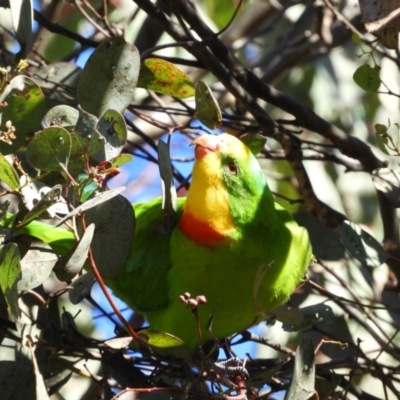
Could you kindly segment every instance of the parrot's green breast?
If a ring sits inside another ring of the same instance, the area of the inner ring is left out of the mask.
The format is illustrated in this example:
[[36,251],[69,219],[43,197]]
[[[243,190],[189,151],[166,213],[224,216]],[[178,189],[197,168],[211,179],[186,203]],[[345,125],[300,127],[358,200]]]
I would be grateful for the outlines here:
[[[170,237],[160,229],[164,215],[161,209],[161,199],[156,199],[151,202],[134,206],[137,220],[136,232],[129,259],[123,272],[112,282],[107,282],[114,290],[115,294],[136,310],[145,314],[152,328],[170,333],[180,338],[193,350],[200,342],[195,316],[178,298],[189,291],[192,298],[203,294],[208,302],[198,307],[199,324],[203,343],[213,337],[222,338],[247,328],[257,322],[263,314],[286,302],[302,279],[311,260],[311,248],[307,231],[296,224],[288,212],[274,202],[263,173],[256,159],[241,141],[229,135],[220,135],[218,143],[206,143],[213,136],[209,135],[200,143],[207,148],[203,151],[197,151],[192,181],[187,199],[179,199],[178,212],[180,217],[177,226]],[[211,334],[206,328],[211,319]]]

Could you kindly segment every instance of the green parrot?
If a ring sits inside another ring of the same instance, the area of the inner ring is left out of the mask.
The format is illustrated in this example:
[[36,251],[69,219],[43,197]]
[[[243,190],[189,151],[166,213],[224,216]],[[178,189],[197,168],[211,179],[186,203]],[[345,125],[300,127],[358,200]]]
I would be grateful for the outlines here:
[[[187,197],[178,199],[178,222],[170,236],[159,228],[165,215],[161,207],[162,199],[158,198],[148,202],[133,204],[136,217],[136,229],[129,257],[121,273],[114,279],[105,281],[115,294],[136,311],[145,315],[152,329],[169,333],[183,340],[193,352],[200,344],[199,331],[195,316],[182,301],[182,295],[189,292],[192,298],[204,295],[207,301],[196,309],[202,344],[212,338],[224,338],[254,325],[268,312],[286,302],[302,279],[312,259],[311,247],[307,231],[296,223],[288,212],[274,201],[259,163],[248,147],[240,139],[228,134],[200,136],[191,143],[195,146],[195,159],[192,180]],[[55,241],[46,240],[55,250],[58,245],[62,249],[63,240]],[[211,330],[206,328],[211,314],[212,318]]]

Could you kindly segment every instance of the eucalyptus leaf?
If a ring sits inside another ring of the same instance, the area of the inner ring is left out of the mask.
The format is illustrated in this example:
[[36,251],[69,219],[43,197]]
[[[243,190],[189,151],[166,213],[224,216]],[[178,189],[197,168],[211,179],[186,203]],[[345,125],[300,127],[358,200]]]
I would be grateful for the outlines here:
[[99,117],[108,109],[114,109],[122,114],[133,99],[140,68],[140,58],[138,50],[134,45],[126,43],[122,37],[113,37],[103,41],[101,45],[95,50],[89,58],[81,75],[77,92],[77,99],[82,108],[88,112]]
[[90,138],[99,134],[96,130],[96,126],[98,122],[98,118],[94,115],[86,111],[79,106],[78,111],[79,115],[76,123],[75,130],[79,135],[86,138]]
[[238,138],[249,148],[252,153],[252,154],[256,155],[260,153],[264,148],[267,141],[266,137],[259,134],[246,134]]
[[324,303],[321,303],[309,306],[300,308],[300,313],[301,311],[303,317],[301,323],[293,323],[287,322],[282,325],[282,330],[289,332],[295,332],[310,326],[315,323],[324,321],[326,323],[331,323],[335,321],[335,316],[331,307]]
[[72,145],[68,167],[69,173],[73,176],[75,176],[82,172],[90,157],[104,148],[105,144],[104,138],[97,134],[93,135],[90,135],[86,137],[82,136],[78,133],[72,133],[71,136],[72,141]]
[[13,153],[26,143],[27,135],[31,134],[40,124],[45,112],[45,98],[39,86],[31,79],[25,76],[19,75],[12,79],[10,83],[6,87],[4,92],[0,94],[0,103],[7,103],[6,107],[1,108],[0,113],[0,130],[7,132],[6,122],[10,121],[15,130],[14,135],[16,136],[11,145],[4,142],[0,141],[0,152],[4,155]]
[[170,62],[161,59],[153,58],[146,58],[141,64],[137,87],[148,89],[163,94],[179,98],[186,98],[194,95],[195,91],[193,83],[190,77]]
[[125,190],[125,187],[120,187],[103,192],[91,199],[77,207],[58,222],[57,226],[59,226],[66,222],[69,219],[78,214],[88,210],[109,200],[117,196]]
[[68,282],[76,276],[80,271],[84,265],[87,259],[88,254],[93,237],[95,228],[94,223],[88,226],[83,235],[75,247],[66,255],[61,258],[57,263],[54,269],[55,274],[60,281]]
[[13,0],[9,2],[11,12],[14,29],[18,42],[20,45],[20,49],[16,57],[17,60],[25,59],[28,55],[31,49],[33,38],[33,0]]
[[18,282],[21,278],[20,254],[16,245],[12,243],[8,243],[5,245],[0,247],[0,286],[13,316],[18,318],[20,315],[20,311],[18,305],[18,293],[17,288]]
[[166,215],[166,224],[165,228],[167,233],[171,234],[177,223],[177,194],[173,179],[173,175],[169,151],[169,145],[159,139],[158,146],[158,154],[159,166],[162,188],[162,208]]
[[[120,195],[112,198],[107,201],[90,208],[85,214],[85,221],[87,225],[94,223],[96,227],[91,246],[94,260],[101,275],[106,279],[113,279],[122,271],[129,255],[135,229],[135,218],[132,206],[127,199]],[[91,198],[87,203],[92,201]]]
[[40,241],[33,241],[30,248],[21,260],[21,278],[18,282],[17,286],[18,290],[29,290],[37,287],[43,283],[49,276],[58,259],[49,245]]
[[216,99],[214,95],[208,85],[202,81],[199,81],[196,86],[195,93],[196,112],[196,116],[204,125],[210,129],[216,129],[220,127],[222,123],[222,116],[220,108]]
[[297,326],[301,325],[304,319],[304,316],[301,310],[295,307],[287,305],[282,305],[268,312],[268,315],[273,317],[284,324],[288,324]]
[[131,336],[127,337],[121,337],[115,338],[108,340],[105,341],[104,344],[113,349],[123,349],[128,348],[133,339],[132,338]]
[[339,231],[342,242],[350,253],[359,261],[363,264],[372,267],[377,267],[386,262],[388,255],[382,247],[380,243],[368,233],[359,227],[358,225],[347,220],[342,223],[339,227]]
[[79,118],[79,111],[72,107],[65,105],[59,105],[52,108],[48,111],[44,117],[43,122],[44,127],[50,127],[54,126],[63,127],[67,129],[75,126]]
[[50,127],[36,134],[28,145],[26,156],[29,163],[35,168],[46,171],[66,171],[69,160],[71,149],[71,137],[68,131],[60,127]]
[[27,224],[38,217],[47,210],[53,205],[60,201],[61,197],[62,187],[61,185],[56,185],[41,198],[34,206],[24,217],[22,221],[15,228],[19,228]]
[[310,338],[306,338],[301,341],[296,353],[293,376],[288,390],[285,395],[285,400],[308,400],[315,396],[315,371],[314,348],[312,340]]
[[0,152],[0,181],[4,182],[10,189],[15,190],[19,188],[19,178],[17,172],[14,168]]
[[391,169],[387,168],[381,168],[375,169],[372,173],[372,180],[374,184],[376,189],[382,192],[385,196],[393,205],[393,207],[398,208],[400,207],[400,173]]
[[377,92],[380,86],[381,82],[379,75],[379,71],[377,69],[373,68],[367,64],[366,64],[357,68],[357,69],[353,75],[353,79],[357,85],[367,92],[373,93]]
[[110,109],[108,109],[99,120],[96,128],[100,134],[105,138],[105,145],[102,150],[101,150],[92,156],[96,161],[101,162],[105,160],[111,160],[120,154],[123,148],[127,138],[127,130],[125,121],[122,115],[117,111]]
[[172,357],[184,359],[188,361],[191,357],[190,351],[183,341],[176,337],[170,334],[150,329],[144,329],[138,332],[138,336],[147,343],[154,352],[165,357]]
[[95,281],[95,278],[92,272],[87,272],[74,281],[71,285],[71,289],[68,291],[69,299],[74,305],[78,304],[89,295],[92,287]]
[[133,155],[124,153],[125,154],[120,154],[114,158],[110,160],[112,168],[113,167],[119,167],[128,163],[133,160]]

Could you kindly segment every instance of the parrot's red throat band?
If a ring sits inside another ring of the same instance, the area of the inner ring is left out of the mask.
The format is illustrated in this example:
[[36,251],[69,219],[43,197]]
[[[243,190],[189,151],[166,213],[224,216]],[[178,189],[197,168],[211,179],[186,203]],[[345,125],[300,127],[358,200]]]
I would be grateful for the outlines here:
[[229,238],[223,235],[214,229],[206,222],[202,221],[197,218],[191,213],[186,211],[182,215],[179,221],[179,228],[188,238],[192,240],[199,245],[205,247],[212,248],[216,246],[220,243]]

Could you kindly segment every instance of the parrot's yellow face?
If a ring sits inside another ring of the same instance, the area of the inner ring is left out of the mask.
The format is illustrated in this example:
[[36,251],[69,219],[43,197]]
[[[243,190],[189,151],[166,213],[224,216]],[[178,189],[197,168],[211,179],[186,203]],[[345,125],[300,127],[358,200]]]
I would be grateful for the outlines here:
[[[199,244],[211,247],[228,238],[234,237],[236,233],[236,225],[232,213],[232,191],[236,190],[243,199],[245,206],[246,202],[242,195],[246,189],[245,183],[248,179],[257,181],[259,171],[261,171],[258,163],[247,146],[234,136],[227,134],[220,135],[204,135],[194,140],[192,144],[195,145],[195,161],[192,180],[184,210],[180,223],[180,227],[183,232]],[[255,175],[248,169],[253,167],[255,168]]]

